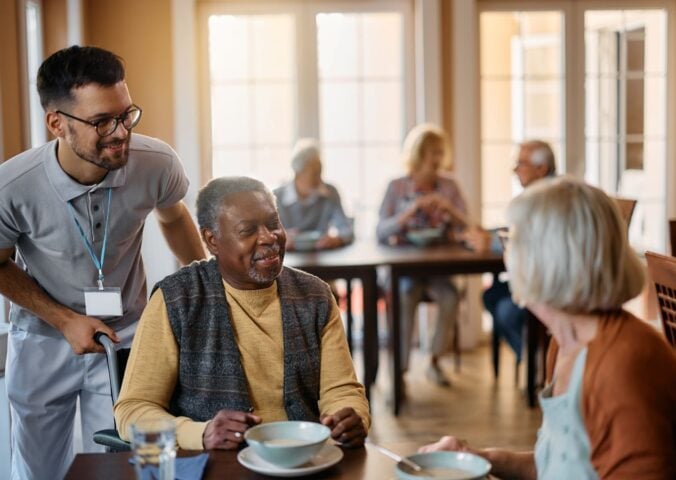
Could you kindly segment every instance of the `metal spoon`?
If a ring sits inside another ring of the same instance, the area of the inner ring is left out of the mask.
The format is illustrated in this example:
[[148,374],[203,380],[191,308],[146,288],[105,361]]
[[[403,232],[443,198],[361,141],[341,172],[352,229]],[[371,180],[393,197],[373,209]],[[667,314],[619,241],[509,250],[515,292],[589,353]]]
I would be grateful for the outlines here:
[[376,444],[371,441],[367,438],[366,443],[374,447],[378,450],[383,454],[389,457],[398,462],[400,462],[406,465],[418,473],[424,469],[422,467],[409,459],[401,456],[390,450],[382,446]]

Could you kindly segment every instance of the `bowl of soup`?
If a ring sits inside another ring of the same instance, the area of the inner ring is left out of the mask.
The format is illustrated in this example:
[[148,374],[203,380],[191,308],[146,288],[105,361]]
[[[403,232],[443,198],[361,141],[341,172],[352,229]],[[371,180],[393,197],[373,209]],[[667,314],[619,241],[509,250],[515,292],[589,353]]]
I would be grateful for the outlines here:
[[432,227],[428,228],[422,228],[413,230],[409,230],[406,234],[406,237],[409,242],[420,247],[423,247],[439,241],[442,237],[443,233],[443,228],[439,227]]
[[321,238],[322,234],[320,231],[313,230],[311,231],[306,231],[296,234],[293,240],[294,249],[297,251],[310,251],[316,248],[317,241]]
[[248,444],[260,458],[279,467],[286,468],[293,468],[305,464],[319,452],[330,435],[330,429],[322,424],[304,421],[282,421],[262,424],[252,427],[245,432],[244,437]]
[[415,454],[407,457],[411,461],[423,468],[421,471],[416,471],[405,463],[401,462],[396,465],[397,477],[402,480],[474,480],[484,479],[490,472],[491,464],[483,458],[477,455],[465,452],[450,452],[444,451]]

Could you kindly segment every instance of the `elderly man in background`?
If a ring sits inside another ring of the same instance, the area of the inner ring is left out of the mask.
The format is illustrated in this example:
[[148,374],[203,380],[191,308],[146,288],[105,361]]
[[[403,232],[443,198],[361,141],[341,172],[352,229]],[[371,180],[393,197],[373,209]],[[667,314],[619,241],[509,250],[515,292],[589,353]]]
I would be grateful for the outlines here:
[[[525,320],[525,310],[516,305],[512,300],[509,284],[495,276],[492,286],[483,293],[483,301],[486,308],[492,315],[494,322],[493,327],[496,341],[503,337],[514,351],[519,364],[521,360],[523,325]],[[555,157],[550,145],[540,140],[532,140],[521,143],[514,171],[522,187],[526,188],[541,179],[554,176],[556,172]],[[465,235],[465,239],[472,248],[479,251],[484,251],[490,249],[496,252],[502,252],[502,247],[496,231],[487,231],[476,226]],[[497,373],[497,361],[494,357],[494,365]]]
[[203,239],[215,259],[194,263],[159,282],[142,316],[132,349],[115,415],[121,436],[125,439],[128,426],[143,418],[170,418],[176,420],[178,446],[187,449],[233,449],[240,446],[246,429],[258,423],[286,420],[320,421],[331,429],[333,438],[346,446],[362,445],[370,423],[369,409],[362,385],[357,381],[336,303],[327,284],[312,275],[283,266],[286,238],[271,192],[259,181],[244,176],[213,179],[200,192],[197,200],[198,220]]
[[304,138],[298,140],[293,148],[291,166],[295,174],[294,180],[283,185],[274,190],[280,219],[287,231],[287,246],[290,250],[303,248],[296,238],[308,233],[316,234],[317,238],[312,240],[312,248],[321,250],[340,247],[353,241],[353,229],[351,220],[344,213],[339,194],[335,187],[322,181],[322,166],[319,145],[315,139]]

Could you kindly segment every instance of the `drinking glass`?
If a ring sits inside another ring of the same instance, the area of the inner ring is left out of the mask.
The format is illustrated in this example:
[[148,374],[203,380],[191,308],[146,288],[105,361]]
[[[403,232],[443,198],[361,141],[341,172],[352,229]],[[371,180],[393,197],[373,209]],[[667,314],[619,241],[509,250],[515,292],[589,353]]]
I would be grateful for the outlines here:
[[175,467],[176,445],[175,422],[169,419],[139,420],[130,426],[130,432],[136,476],[138,480],[152,479],[167,480],[175,480]]

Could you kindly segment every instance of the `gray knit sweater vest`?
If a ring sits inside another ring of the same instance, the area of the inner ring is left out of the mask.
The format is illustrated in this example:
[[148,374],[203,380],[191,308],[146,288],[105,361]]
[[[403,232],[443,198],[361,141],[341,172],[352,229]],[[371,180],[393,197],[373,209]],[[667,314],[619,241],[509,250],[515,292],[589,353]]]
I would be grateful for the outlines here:
[[[169,412],[176,416],[185,416],[197,421],[208,421],[221,409],[247,411],[251,406],[247,384],[231,322],[231,315],[217,262],[213,259],[208,261],[194,262],[162,280],[154,287],[162,290],[172,330],[179,349],[179,371],[174,393],[170,402]],[[322,332],[329,319],[333,298],[327,284],[313,276],[285,266],[277,279],[282,314],[284,351],[284,405],[289,420],[302,420],[317,421],[319,417],[320,355]]]

